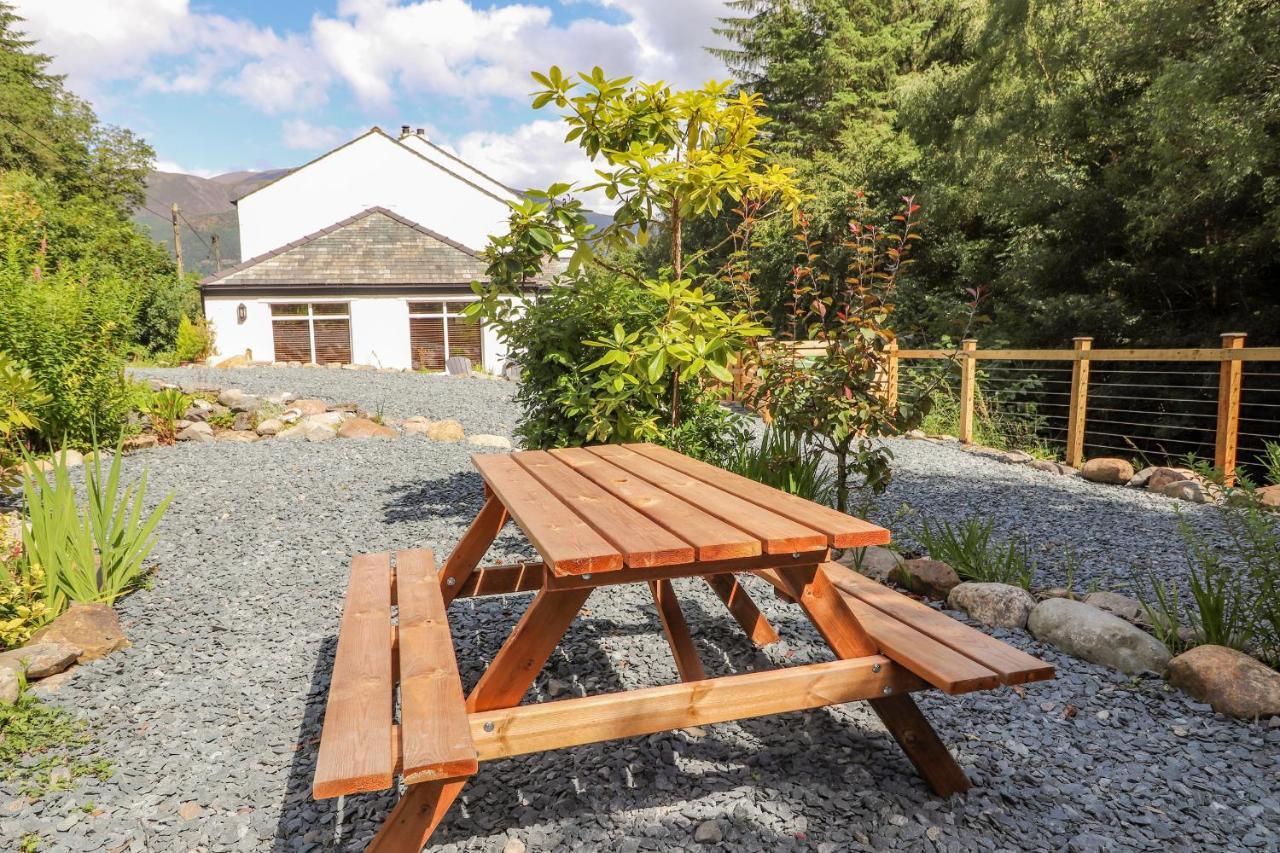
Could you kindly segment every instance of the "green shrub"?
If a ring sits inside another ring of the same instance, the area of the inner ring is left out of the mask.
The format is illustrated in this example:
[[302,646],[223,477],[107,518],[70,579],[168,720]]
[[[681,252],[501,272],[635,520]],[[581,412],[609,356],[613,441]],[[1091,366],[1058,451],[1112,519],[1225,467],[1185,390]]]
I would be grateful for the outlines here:
[[176,436],[176,423],[190,406],[193,399],[177,388],[170,388],[152,393],[140,409],[149,415],[156,436],[161,444],[173,444]]
[[39,569],[31,566],[22,553],[20,539],[15,542],[7,541],[8,533],[0,529],[0,651],[20,646],[27,641],[32,633],[49,619],[49,615],[44,596],[43,574]]
[[4,352],[0,350],[0,489],[9,489],[20,480],[17,463],[20,459],[20,450],[29,433],[37,429],[39,422],[37,413],[51,402],[50,396],[45,393],[29,369]]
[[1036,563],[1029,555],[1029,548],[1024,541],[992,542],[993,522],[972,518],[954,528],[948,521],[934,528],[925,520],[915,537],[930,556],[951,566],[962,580],[976,582],[996,582],[1030,588],[1036,571]]
[[86,466],[86,501],[80,505],[63,454],[55,458],[47,476],[29,457],[23,487],[24,502],[29,524],[23,533],[24,547],[32,568],[43,573],[45,606],[50,617],[60,614],[72,601],[112,603],[139,582],[143,573],[143,562],[152,548],[154,531],[173,497],[167,495],[150,514],[143,513],[147,476],[144,472],[138,482],[121,487],[122,448],[118,443],[104,479],[100,453],[95,452],[92,464]]
[[1280,485],[1280,442],[1264,442],[1265,451],[1261,461],[1266,482],[1272,485]]
[[1182,517],[1179,521],[1180,534],[1184,542],[1190,570],[1191,601],[1180,596],[1176,586],[1149,576],[1147,594],[1140,596],[1147,615],[1161,640],[1174,651],[1200,644],[1223,645],[1253,654],[1275,666],[1280,666],[1280,530],[1272,514],[1256,500],[1242,500],[1223,508],[1221,518],[1230,544],[1225,548],[1208,538]]
[[206,319],[202,316],[197,316],[195,322],[185,315],[179,321],[173,355],[178,363],[183,364],[203,360],[211,354],[213,343],[212,331]]
[[778,489],[819,503],[830,504],[834,497],[834,477],[820,449],[794,432],[772,426],[767,428],[758,443],[748,441],[739,444],[729,459],[727,467],[734,472]]

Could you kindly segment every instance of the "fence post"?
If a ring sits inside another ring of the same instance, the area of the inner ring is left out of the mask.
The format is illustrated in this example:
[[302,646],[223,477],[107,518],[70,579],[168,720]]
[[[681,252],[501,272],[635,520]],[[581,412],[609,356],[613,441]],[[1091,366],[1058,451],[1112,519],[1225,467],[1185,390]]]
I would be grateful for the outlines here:
[[[1214,466],[1224,475],[1226,485],[1234,485],[1238,440],[1239,414],[1242,384],[1243,361],[1223,358],[1220,365]],[[1223,333],[1222,338],[1222,348],[1231,350],[1244,348],[1246,333]]]
[[[1066,450],[1066,463],[1073,468],[1079,468],[1083,463],[1084,438],[1085,434],[1090,363],[1084,356],[1078,356],[1073,362],[1068,417],[1068,426]],[[1078,353],[1090,351],[1093,338],[1088,336],[1073,337],[1073,348]]]
[[886,404],[890,412],[896,413],[898,407],[899,385],[899,363],[898,352],[899,346],[896,338],[888,342],[886,349],[886,383],[885,392]]
[[959,424],[959,438],[962,443],[968,444],[972,443],[976,366],[976,360],[973,355],[977,348],[977,340],[972,338],[961,341],[961,378]]

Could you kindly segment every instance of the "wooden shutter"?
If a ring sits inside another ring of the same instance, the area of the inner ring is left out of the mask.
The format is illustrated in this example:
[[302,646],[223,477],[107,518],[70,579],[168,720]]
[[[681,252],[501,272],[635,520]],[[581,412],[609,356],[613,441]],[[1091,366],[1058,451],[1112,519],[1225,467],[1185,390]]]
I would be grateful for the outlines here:
[[309,364],[312,360],[311,351],[309,321],[305,318],[286,320],[278,318],[273,319],[272,326],[275,354],[275,361],[295,361]]
[[414,369],[424,369],[443,370],[445,360],[443,318],[411,317],[410,322],[411,360]]
[[478,322],[471,322],[455,317],[449,317],[448,322],[448,355],[452,357],[463,356],[469,358],[475,367],[482,367],[482,358],[481,327]]
[[315,318],[314,323],[315,346],[316,363],[321,364],[337,363],[344,364],[351,363],[350,328],[350,319],[323,319]]

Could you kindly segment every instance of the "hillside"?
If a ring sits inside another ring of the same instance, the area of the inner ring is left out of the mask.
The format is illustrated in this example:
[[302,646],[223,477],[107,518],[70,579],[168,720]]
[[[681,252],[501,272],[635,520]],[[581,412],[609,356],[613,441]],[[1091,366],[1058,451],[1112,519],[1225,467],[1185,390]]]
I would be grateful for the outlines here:
[[133,217],[134,222],[148,231],[154,239],[165,244],[172,251],[172,228],[168,212],[175,202],[191,228],[184,223],[181,238],[186,268],[206,275],[215,271],[211,251],[212,235],[218,234],[223,267],[240,261],[240,253],[236,213],[232,201],[290,171],[285,169],[262,171],[238,171],[207,178],[186,174],[154,171],[147,180],[146,209],[139,210]]

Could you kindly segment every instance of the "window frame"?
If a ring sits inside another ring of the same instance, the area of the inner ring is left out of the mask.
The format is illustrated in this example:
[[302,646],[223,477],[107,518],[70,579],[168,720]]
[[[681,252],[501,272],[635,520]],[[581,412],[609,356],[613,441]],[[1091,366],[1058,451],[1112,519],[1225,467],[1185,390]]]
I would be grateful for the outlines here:
[[[274,329],[276,321],[289,322],[306,322],[310,353],[309,364],[319,364],[316,359],[316,347],[315,324],[316,320],[327,321],[345,320],[347,324],[347,349],[350,357],[355,358],[352,347],[351,304],[350,300],[281,300],[268,302],[274,342]],[[318,314],[314,310],[315,305],[338,306],[345,306],[345,312],[331,314],[322,313]],[[287,314],[277,315],[275,311],[276,306],[285,307],[301,306],[306,308],[305,313]]]
[[[475,298],[461,298],[437,297],[433,298],[405,300],[412,335],[412,321],[416,319],[437,319],[441,321],[442,336],[445,362],[452,356],[449,335],[449,319],[463,319],[462,309],[475,302]],[[414,304],[437,304],[441,306],[439,311],[434,312],[422,311],[414,311]],[[479,337],[479,366],[483,366],[484,346],[483,325]],[[456,307],[460,310],[452,311],[451,307]]]

